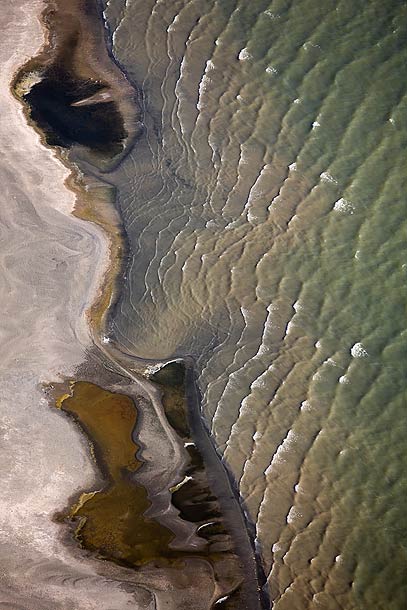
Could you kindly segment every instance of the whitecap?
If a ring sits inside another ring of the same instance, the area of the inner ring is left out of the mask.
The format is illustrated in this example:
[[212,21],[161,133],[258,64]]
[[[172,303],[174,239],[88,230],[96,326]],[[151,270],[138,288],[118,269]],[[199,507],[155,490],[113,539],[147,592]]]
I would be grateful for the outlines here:
[[320,175],[320,177],[322,181],[334,184],[338,184],[337,180],[329,173],[327,172],[322,172]]
[[286,521],[289,524],[293,523],[295,520],[302,517],[302,513],[296,507],[292,506],[287,516]]
[[304,49],[304,50],[308,50],[310,48],[316,48],[320,49],[321,48],[320,45],[317,44],[312,42],[313,41],[307,41],[302,45]]
[[368,354],[369,355],[364,346],[362,343],[358,342],[353,345],[350,351],[353,358],[361,358],[368,357]]
[[267,384],[266,381],[266,379],[262,377],[266,377],[266,371],[251,383],[250,388],[252,390],[259,388],[265,388]]
[[264,14],[270,18],[272,20],[279,19],[280,17],[280,15],[274,13],[269,9],[268,9],[264,11]]
[[240,52],[238,56],[238,59],[241,61],[252,59],[252,55],[248,52],[247,48],[243,48]]
[[341,198],[335,202],[333,209],[335,211],[345,212],[346,213],[353,214],[355,209],[354,205],[349,201],[343,198]]

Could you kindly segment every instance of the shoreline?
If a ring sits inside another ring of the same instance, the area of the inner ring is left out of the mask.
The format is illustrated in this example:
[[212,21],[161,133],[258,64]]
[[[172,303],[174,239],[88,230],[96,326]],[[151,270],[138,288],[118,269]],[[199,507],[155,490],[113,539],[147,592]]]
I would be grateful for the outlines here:
[[[86,311],[93,340],[98,343],[106,327],[105,317],[116,298],[120,274],[125,272],[127,255],[127,245],[118,211],[114,205],[114,187],[103,179],[104,167],[91,166],[92,171],[87,175],[80,167],[80,162],[88,163],[88,159],[80,159],[84,152],[79,149],[79,159],[71,150],[48,144],[45,133],[30,116],[30,107],[18,92],[19,82],[31,74],[33,69],[38,70],[41,65],[43,70],[55,57],[56,49],[51,42],[59,37],[51,30],[52,26],[48,16],[65,4],[60,0],[43,0],[44,7],[39,17],[44,37],[44,41],[38,52],[15,70],[10,86],[11,92],[21,106],[28,125],[36,132],[43,146],[53,154],[68,172],[63,185],[76,196],[71,211],[73,216],[98,226],[102,231],[109,251],[103,264],[104,269],[93,298]],[[135,132],[126,148],[132,148],[132,140],[138,138],[137,125]],[[94,332],[94,328],[98,327],[98,333]],[[76,0],[76,4],[80,5],[80,0]],[[81,10],[77,7],[77,11],[81,15]]]
[[[40,136],[41,142],[48,150],[52,150],[58,159],[71,173],[66,179],[64,185],[75,193],[75,202],[72,214],[82,220],[91,222],[99,226],[106,241],[106,257],[97,288],[93,295],[92,302],[86,309],[89,331],[95,345],[115,368],[121,368],[131,379],[136,380],[126,367],[117,362],[109,350],[103,344],[102,339],[106,326],[110,308],[117,294],[119,278],[125,267],[126,257],[122,254],[126,252],[124,236],[118,213],[112,204],[114,193],[102,184],[89,188],[88,178],[77,165],[84,161],[86,166],[88,162],[85,154],[81,148],[77,159],[70,151],[66,152],[59,147],[49,145],[46,136],[30,117],[30,111],[26,104],[24,113],[29,124]],[[14,90],[23,72],[31,71],[34,64],[38,71],[38,61],[43,61],[46,66],[48,61],[52,61],[52,55],[55,51],[49,43],[55,33],[50,32],[40,53],[29,61],[21,68],[13,81]],[[197,406],[198,395],[194,380],[189,376],[187,394],[190,404],[195,404],[190,413],[192,420],[199,417],[199,405]],[[210,452],[209,445],[214,449],[210,440],[201,423],[201,444],[207,460]],[[227,486],[231,485],[230,477],[216,455],[218,473],[222,470]],[[103,196],[96,198],[92,197],[92,189],[107,189]],[[43,13],[45,30],[50,25],[46,18],[48,13],[46,8]],[[100,171],[105,172],[110,163],[103,161]],[[142,384],[145,377],[137,374],[138,382]],[[245,521],[244,530],[248,542],[247,525]],[[239,505],[239,500],[235,498],[235,502]],[[182,358],[184,363],[189,359]],[[187,370],[192,371],[189,364]],[[20,102],[22,98],[16,95]]]

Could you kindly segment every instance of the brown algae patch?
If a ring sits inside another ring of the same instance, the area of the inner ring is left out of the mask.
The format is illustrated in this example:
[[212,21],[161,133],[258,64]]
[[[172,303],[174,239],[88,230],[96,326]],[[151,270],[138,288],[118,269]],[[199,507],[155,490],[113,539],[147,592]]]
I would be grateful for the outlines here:
[[154,560],[175,558],[178,554],[170,549],[169,545],[174,536],[169,530],[157,522],[144,516],[151,503],[144,488],[135,482],[134,473],[140,468],[141,464],[136,455],[139,448],[132,438],[132,433],[137,421],[137,412],[134,402],[129,396],[105,390],[94,384],[86,382],[77,382],[72,385],[72,395],[62,397],[60,404],[61,410],[72,416],[88,437],[92,447],[92,453],[106,481],[106,485],[102,490],[83,493],[69,512],[69,516],[73,521],[79,520],[75,535],[82,546],[97,553],[102,557],[130,567],[137,567]]

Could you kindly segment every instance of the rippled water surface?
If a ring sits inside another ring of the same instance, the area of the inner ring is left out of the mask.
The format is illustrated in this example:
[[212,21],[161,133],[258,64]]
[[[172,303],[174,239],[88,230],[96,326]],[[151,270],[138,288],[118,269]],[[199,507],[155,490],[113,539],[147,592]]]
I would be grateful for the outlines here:
[[115,57],[144,94],[145,131],[132,153],[107,179],[118,186],[118,198],[131,248],[125,286],[112,323],[112,336],[125,350],[142,357],[159,358],[188,353],[196,357],[203,397],[203,414],[218,447],[237,480],[256,531],[274,606],[277,610],[312,609],[402,610],[405,601],[406,523],[404,513],[406,456],[403,446],[405,415],[403,395],[407,360],[405,331],[406,267],[404,252],[406,236],[407,60],[407,11],[404,1],[239,0],[109,0],[104,14],[113,35]]

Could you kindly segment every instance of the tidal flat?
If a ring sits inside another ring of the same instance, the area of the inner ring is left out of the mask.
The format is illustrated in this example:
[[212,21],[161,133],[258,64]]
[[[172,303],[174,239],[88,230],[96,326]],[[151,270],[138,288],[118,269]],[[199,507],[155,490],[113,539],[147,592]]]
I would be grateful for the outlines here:
[[32,0],[20,0],[2,9],[0,158],[1,370],[2,494],[0,604],[13,610],[227,609],[322,610],[404,610],[406,597],[406,459],[405,442],[406,330],[406,191],[405,153],[407,142],[407,6],[398,0],[249,0]]
[[[125,237],[113,204],[114,190],[105,176],[124,157],[137,140],[141,130],[140,93],[130,85],[108,53],[104,30],[96,2],[15,3],[3,17],[7,40],[2,49],[4,111],[3,136],[4,201],[1,214],[9,238],[2,249],[5,288],[4,308],[7,315],[1,377],[4,439],[8,442],[3,462],[2,549],[1,603],[23,610],[155,608],[260,608],[263,604],[258,583],[258,565],[236,492],[217,456],[215,469],[210,441],[201,425],[199,433],[188,422],[201,417],[194,382],[163,382],[164,362],[156,380],[148,381],[140,371],[141,364],[120,359],[104,340],[105,321],[118,291],[126,250]],[[29,451],[17,440],[26,433],[29,440]]]

